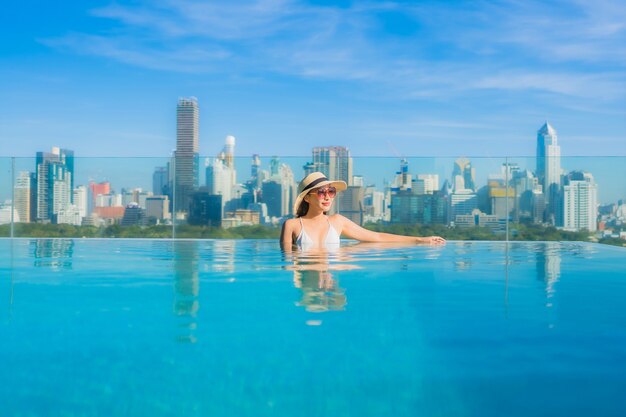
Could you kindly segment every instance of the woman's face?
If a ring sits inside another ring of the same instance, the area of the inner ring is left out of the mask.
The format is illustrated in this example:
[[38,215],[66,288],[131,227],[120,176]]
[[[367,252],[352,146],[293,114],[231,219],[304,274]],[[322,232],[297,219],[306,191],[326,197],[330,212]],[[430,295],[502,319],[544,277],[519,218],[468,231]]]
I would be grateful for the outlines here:
[[324,186],[312,190],[307,196],[305,200],[309,203],[310,207],[316,207],[322,211],[325,212],[329,211],[336,195],[336,187]]

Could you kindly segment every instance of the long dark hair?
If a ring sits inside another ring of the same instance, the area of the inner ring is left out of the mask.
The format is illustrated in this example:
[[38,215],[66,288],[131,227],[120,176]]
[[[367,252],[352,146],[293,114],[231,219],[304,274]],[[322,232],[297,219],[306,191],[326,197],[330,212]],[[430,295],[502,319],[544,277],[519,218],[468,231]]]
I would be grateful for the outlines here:
[[[308,212],[309,207],[309,203],[303,200],[302,201],[299,206],[295,216],[296,218],[305,216]],[[329,213],[326,211],[323,213],[326,215]]]
[[308,211],[309,207],[309,203],[303,200],[302,200],[298,208],[296,213],[296,217],[301,217],[306,215]]

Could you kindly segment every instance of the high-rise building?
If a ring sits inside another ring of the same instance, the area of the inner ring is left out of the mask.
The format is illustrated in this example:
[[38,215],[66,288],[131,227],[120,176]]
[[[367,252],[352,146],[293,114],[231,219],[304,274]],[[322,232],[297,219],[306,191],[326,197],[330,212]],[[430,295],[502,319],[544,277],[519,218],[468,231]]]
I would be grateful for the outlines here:
[[394,193],[411,190],[412,184],[412,176],[409,172],[409,165],[407,159],[402,159],[400,163],[400,170],[396,171],[395,175],[394,180],[391,186],[391,192]]
[[43,152],[37,152],[36,161],[37,201],[37,221],[48,222],[55,222],[55,216],[62,210],[66,210],[68,206],[72,203],[73,178],[74,160],[73,151],[53,147],[51,153]]
[[235,147],[235,142],[236,140],[234,136],[228,135],[225,139],[225,144],[222,152],[220,156],[226,166],[232,168],[234,171],[235,165],[234,161]]
[[[345,181],[347,185],[352,185],[352,159],[348,148],[340,146],[331,146],[329,147],[314,147],[312,153],[313,162],[312,160],[313,167],[308,167],[321,172],[325,174],[328,179],[335,180],[340,180]],[[304,171],[307,171],[307,164]]]
[[564,211],[563,216],[563,226],[565,230],[576,231],[583,230],[596,231],[597,227],[598,208],[597,207],[597,186],[592,175],[589,173],[578,171],[573,171],[566,176],[563,192],[564,199],[563,204]]
[[83,185],[76,187],[73,191],[73,200],[78,212],[81,219],[85,217],[89,214],[88,211],[88,194],[87,187]]
[[168,191],[169,174],[167,167],[156,167],[153,173],[153,191],[154,195],[166,195]]
[[188,212],[191,194],[199,185],[199,109],[197,100],[194,96],[190,98],[180,98],[177,107],[177,135],[176,148],[174,160],[175,170],[175,211]]
[[546,208],[546,213],[545,220],[549,223],[558,225],[562,222],[560,205],[561,201],[561,154],[560,147],[557,140],[557,132],[547,121],[539,130],[537,134],[537,170],[536,174],[542,187],[545,198]]
[[192,194],[191,204],[188,221],[193,225],[206,225],[214,227],[220,227],[222,222],[223,214],[223,208],[222,195],[212,195],[202,189],[201,190]]
[[351,185],[342,193],[342,197],[339,202],[339,212],[346,217],[355,223],[361,225],[364,223],[364,199],[365,187]]
[[157,196],[146,197],[146,217],[149,219],[154,219],[158,224],[161,220],[165,220],[170,218],[168,197],[164,195]]
[[455,161],[453,169],[452,180],[454,191],[465,189],[469,190],[476,191],[475,176],[475,170],[472,166],[470,161],[466,158],[460,158]]
[[15,190],[15,208],[19,216],[20,222],[25,223],[30,223],[36,219],[36,179],[35,174],[27,171],[19,172],[19,173],[16,179]]

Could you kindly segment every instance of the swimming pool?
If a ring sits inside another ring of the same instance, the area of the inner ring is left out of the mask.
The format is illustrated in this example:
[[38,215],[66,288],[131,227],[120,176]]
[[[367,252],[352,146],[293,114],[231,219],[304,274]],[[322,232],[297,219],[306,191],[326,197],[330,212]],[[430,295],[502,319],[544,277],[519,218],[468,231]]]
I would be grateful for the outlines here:
[[1,264],[0,393],[2,416],[451,416],[626,415],[626,255],[625,249],[585,243],[450,242],[444,247],[348,245],[330,254],[282,254],[276,241],[257,240],[223,241],[0,239]]

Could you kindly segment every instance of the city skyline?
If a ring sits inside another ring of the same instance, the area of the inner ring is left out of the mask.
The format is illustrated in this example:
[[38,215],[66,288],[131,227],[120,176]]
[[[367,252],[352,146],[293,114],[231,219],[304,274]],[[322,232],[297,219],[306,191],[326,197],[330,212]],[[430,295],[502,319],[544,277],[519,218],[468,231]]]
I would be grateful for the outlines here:
[[[200,172],[198,128],[200,119],[198,101],[193,97],[178,99],[176,149],[165,165],[152,166],[152,190],[139,188],[136,184],[118,193],[109,182],[95,183],[91,178],[87,185],[74,185],[77,172],[73,150],[52,147],[52,153],[37,151],[35,172],[18,170],[14,186],[16,222],[28,222],[83,225],[119,224],[123,226],[187,222],[192,225],[224,225],[230,227],[246,222],[253,224],[276,224],[295,214],[291,209],[296,191],[296,182],[292,167],[273,156],[268,170],[264,170],[258,154],[248,160],[251,175],[238,182],[235,156],[236,140],[234,136],[226,136],[222,150],[215,158],[204,160],[206,183],[200,184]],[[556,129],[546,121],[537,132],[535,170],[508,159],[488,175],[486,183],[477,180],[475,164],[467,157],[456,158],[452,167],[452,176],[442,175],[443,185],[439,181],[439,174],[421,166],[413,173],[406,158],[402,158],[391,182],[384,179],[382,191],[360,174],[353,173],[354,162],[349,148],[343,146],[313,147],[310,160],[301,165],[304,175],[320,170],[327,177],[346,181],[348,189],[337,197],[336,210],[358,223],[443,224],[465,228],[484,226],[496,233],[503,231],[506,219],[554,226],[571,231],[585,229],[595,233],[599,221],[598,186],[592,173],[585,169],[563,170],[561,162],[561,150]],[[10,205],[2,204],[2,222],[6,222],[7,212],[14,218]],[[118,171],[120,166],[107,166],[108,171]]]
[[[307,156],[312,146],[340,145],[350,148],[354,156],[532,156],[536,147],[525,139],[535,134],[537,124],[548,120],[558,128],[564,155],[626,155],[626,104],[625,37],[626,6],[617,1],[544,3],[539,1],[442,4],[435,2],[392,2],[378,3],[266,1],[231,3],[176,2],[153,5],[124,2],[33,4],[28,1],[11,4],[5,16],[12,16],[2,26],[0,84],[5,98],[0,105],[0,155],[24,157],[57,143],[84,156],[168,156],[174,147],[176,123],[171,104],[179,97],[197,96],[203,107],[199,154],[211,156],[227,134],[239,138],[239,155]],[[56,19],[48,19],[48,7],[54,7]]]

